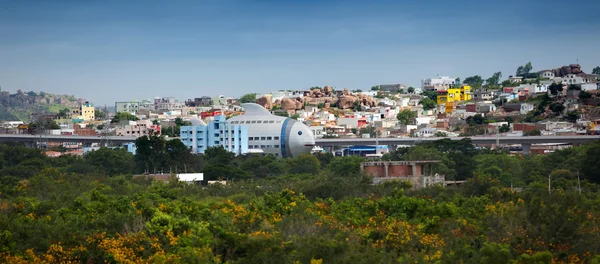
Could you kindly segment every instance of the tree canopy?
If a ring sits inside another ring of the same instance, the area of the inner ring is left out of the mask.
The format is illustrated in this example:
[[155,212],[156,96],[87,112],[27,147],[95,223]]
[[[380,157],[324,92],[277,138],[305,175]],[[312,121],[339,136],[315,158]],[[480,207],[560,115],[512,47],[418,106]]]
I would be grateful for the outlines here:
[[524,65],[518,67],[516,72],[516,76],[519,76],[524,77],[529,74],[532,69],[533,69],[532,66],[531,62],[529,62]]
[[495,72],[490,78],[486,79],[486,85],[489,87],[494,87],[498,86],[500,80],[502,76],[502,73],[500,72]]
[[250,94],[246,94],[241,97],[240,97],[238,101],[241,103],[255,103],[257,99],[257,94],[255,93],[248,93]]
[[119,112],[115,114],[111,120],[111,123],[118,123],[122,121],[138,121],[139,119],[139,118],[132,114],[128,112]]
[[474,75],[476,76],[471,76],[464,79],[463,83],[467,84],[474,88],[474,89],[481,88],[484,82],[483,78],[479,75]]
[[592,73],[593,74],[595,74],[600,75],[600,66],[596,66],[598,67],[593,68]]
[[413,119],[417,117],[417,113],[409,109],[403,109],[405,110],[401,110],[397,115],[397,118],[400,122],[401,124],[406,125],[410,124],[410,123]]

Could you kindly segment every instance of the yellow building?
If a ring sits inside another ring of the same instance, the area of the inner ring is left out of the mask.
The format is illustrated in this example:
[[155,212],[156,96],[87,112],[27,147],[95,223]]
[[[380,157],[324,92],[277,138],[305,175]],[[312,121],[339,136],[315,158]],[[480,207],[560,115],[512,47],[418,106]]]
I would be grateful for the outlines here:
[[87,102],[83,104],[78,108],[76,108],[72,109],[72,115],[71,115],[73,120],[86,121],[90,121],[95,120],[95,109],[93,105],[92,105],[88,102]]
[[459,88],[457,87],[450,88],[446,90],[441,91],[443,90],[438,91],[437,98],[437,104],[445,104],[451,102],[467,101],[471,100],[471,87],[468,85],[464,85]]

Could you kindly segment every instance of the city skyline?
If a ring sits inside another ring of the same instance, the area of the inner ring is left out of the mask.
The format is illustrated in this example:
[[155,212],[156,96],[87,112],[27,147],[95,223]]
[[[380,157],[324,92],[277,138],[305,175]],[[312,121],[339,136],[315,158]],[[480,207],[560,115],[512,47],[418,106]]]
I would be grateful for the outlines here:
[[181,100],[205,95],[214,96],[221,94],[234,97],[253,92],[259,93],[283,89],[306,89],[312,86],[332,85],[339,89],[367,89],[373,85],[388,83],[403,83],[418,87],[421,79],[443,75],[463,78],[478,74],[487,79],[494,71],[502,71],[504,78],[515,73],[517,67],[531,61],[535,70],[558,67],[579,61],[584,71],[590,73],[592,68],[600,65],[600,55],[597,51],[600,25],[593,17],[600,4],[594,1],[579,1],[575,6],[556,1],[461,1],[457,2],[429,1],[402,3],[395,1],[202,1],[179,1],[167,4],[156,1],[130,3],[89,1],[83,2],[35,1],[26,3],[2,1],[0,5],[0,84],[4,90],[40,91],[84,97],[98,105],[136,99],[151,99],[157,96],[173,96]]

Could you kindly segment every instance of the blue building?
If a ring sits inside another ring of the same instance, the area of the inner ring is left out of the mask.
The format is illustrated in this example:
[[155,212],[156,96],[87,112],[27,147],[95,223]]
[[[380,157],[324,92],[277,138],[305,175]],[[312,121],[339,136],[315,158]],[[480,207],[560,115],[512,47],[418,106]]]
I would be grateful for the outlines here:
[[199,120],[192,120],[192,126],[182,126],[180,129],[180,141],[190,149],[192,153],[203,153],[209,147],[220,146],[229,151],[238,154],[243,154],[248,153],[248,128],[244,125],[234,125],[229,123],[224,115],[219,115],[214,117],[214,120],[206,124]]

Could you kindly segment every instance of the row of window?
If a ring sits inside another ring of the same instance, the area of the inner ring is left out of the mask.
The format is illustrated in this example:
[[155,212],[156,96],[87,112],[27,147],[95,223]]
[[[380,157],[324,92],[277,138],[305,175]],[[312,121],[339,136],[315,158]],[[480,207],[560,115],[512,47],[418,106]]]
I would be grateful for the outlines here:
[[249,145],[248,148],[251,149],[267,149],[272,148],[279,149],[280,146],[278,145]]
[[273,137],[269,136],[265,137],[249,137],[249,141],[256,140],[279,140],[279,137],[277,136]]
[[283,121],[279,120],[278,121],[272,120],[268,120],[270,121],[264,120],[249,120],[245,121],[231,121],[228,123],[233,124],[253,124],[270,123],[268,124],[276,123],[280,123]]

